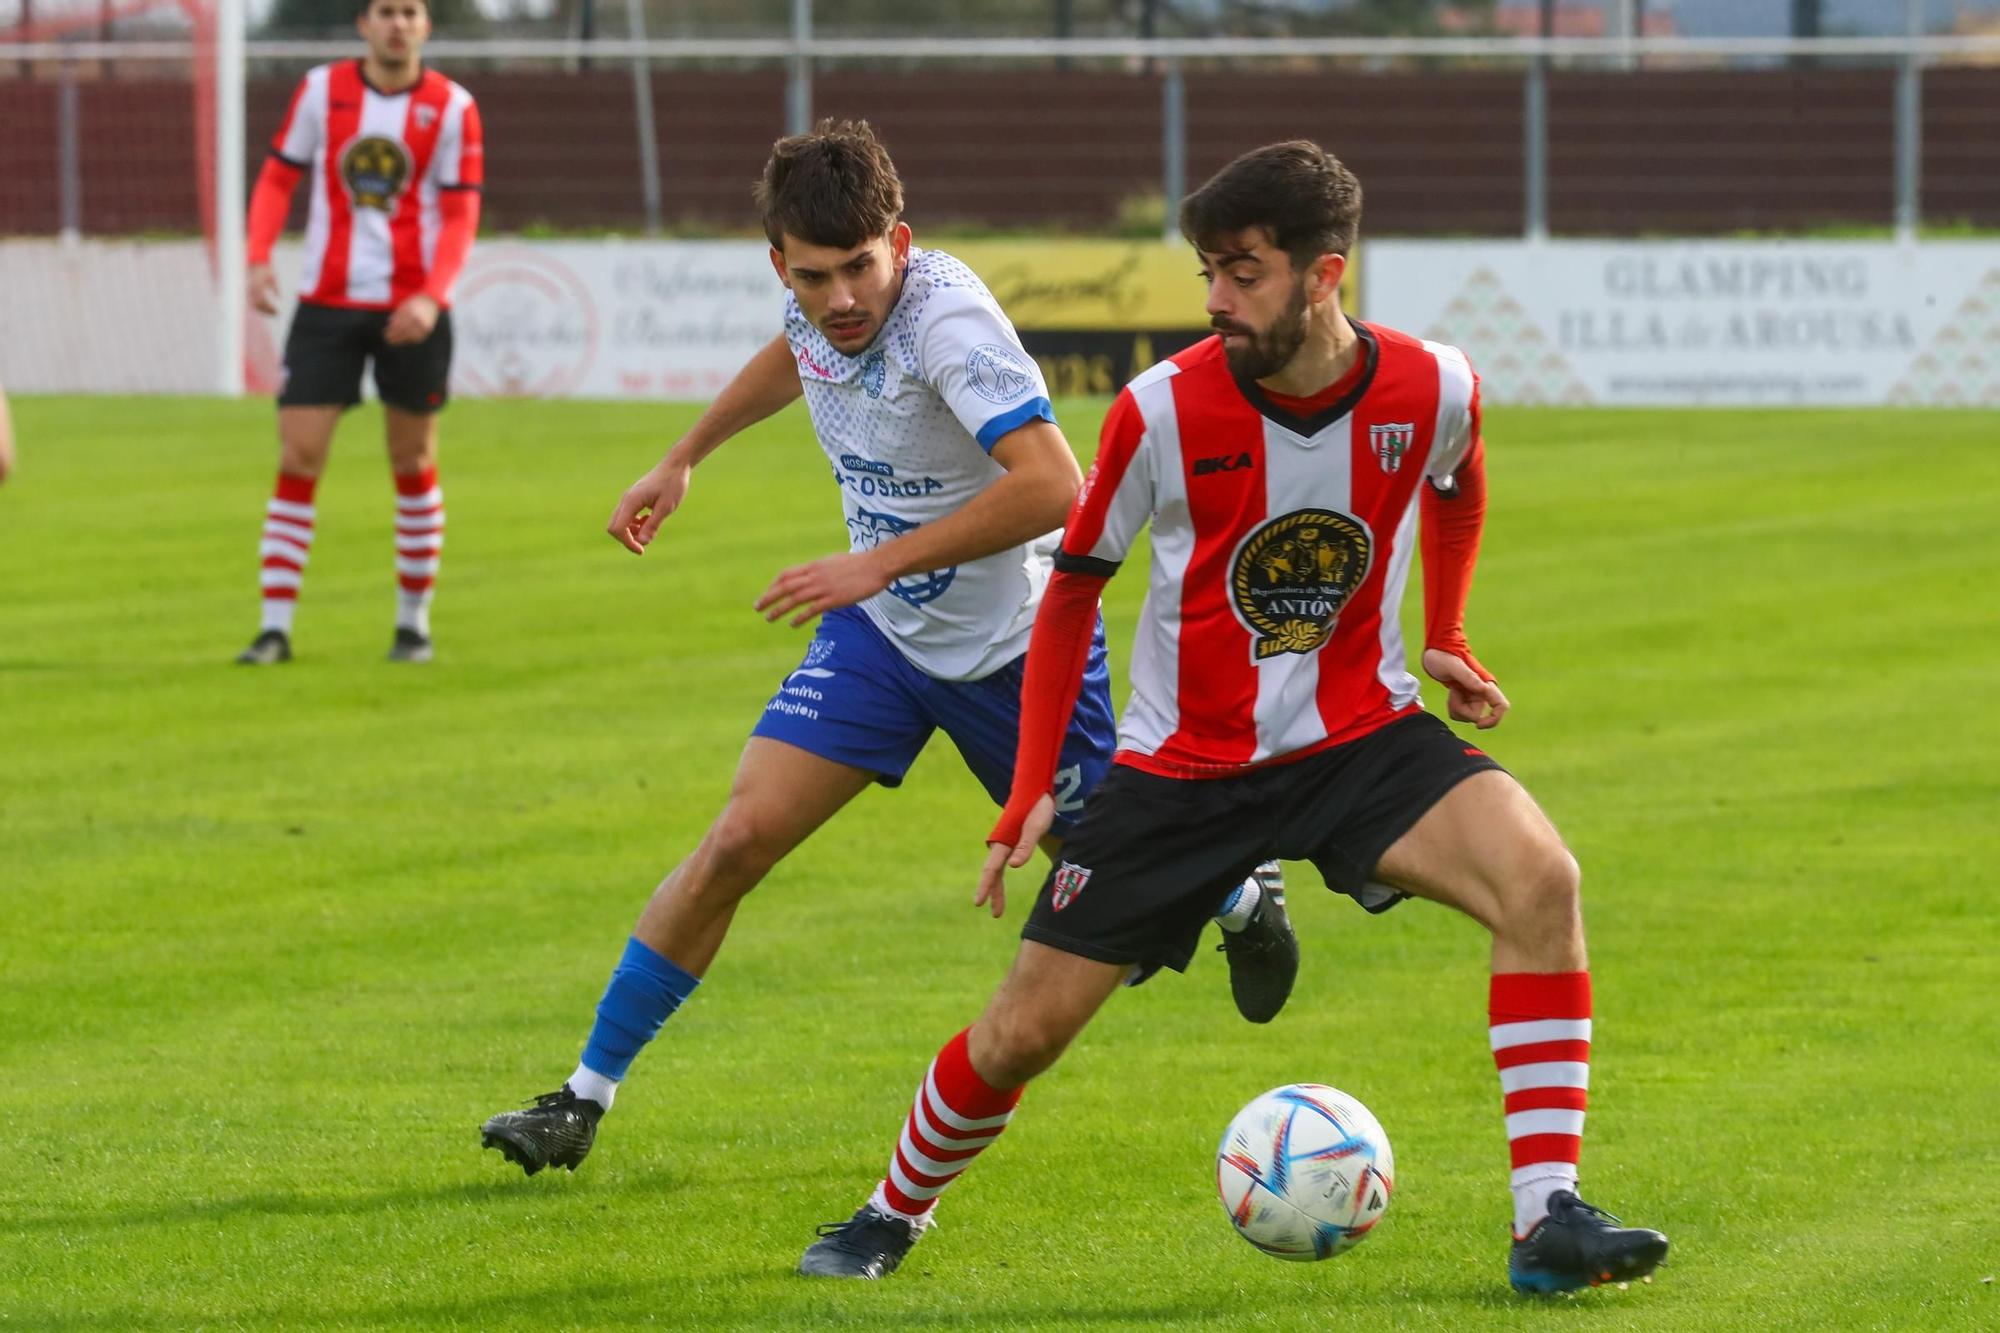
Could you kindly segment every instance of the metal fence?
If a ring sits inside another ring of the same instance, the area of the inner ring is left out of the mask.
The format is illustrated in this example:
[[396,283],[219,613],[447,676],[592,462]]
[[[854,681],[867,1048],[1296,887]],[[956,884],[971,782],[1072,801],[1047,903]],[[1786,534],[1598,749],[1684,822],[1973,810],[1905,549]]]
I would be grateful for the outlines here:
[[[1348,158],[1369,188],[1369,231],[1397,235],[1687,234],[1861,226],[1914,234],[1926,221],[2000,226],[2000,68],[1966,61],[2000,58],[2000,38],[1547,39],[857,40],[803,36],[797,39],[435,42],[430,55],[479,95],[491,138],[490,220],[501,228],[727,231],[748,228],[747,185],[771,139],[825,114],[868,116],[881,127],[906,174],[916,215],[937,224],[1129,232],[1166,226],[1169,201],[1241,148],[1293,134],[1315,137]],[[6,50],[0,99],[0,233],[187,231],[201,226],[195,47],[173,43],[43,43]],[[299,73],[312,62],[355,54],[352,43],[247,42],[242,82],[219,81],[218,103],[240,90],[246,115],[241,141],[212,159],[256,161]]]

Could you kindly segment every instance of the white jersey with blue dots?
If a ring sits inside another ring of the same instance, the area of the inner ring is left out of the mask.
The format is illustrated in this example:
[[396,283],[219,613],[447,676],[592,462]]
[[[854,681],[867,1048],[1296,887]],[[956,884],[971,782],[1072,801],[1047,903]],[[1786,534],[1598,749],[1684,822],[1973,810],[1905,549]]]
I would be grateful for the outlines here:
[[[816,433],[841,491],[852,550],[861,551],[960,509],[1005,473],[988,455],[1001,436],[1033,420],[1054,420],[1042,374],[987,288],[965,265],[941,251],[911,249],[899,300],[873,343],[858,356],[843,355],[804,317],[794,297],[786,301],[785,327]],[[915,666],[937,679],[968,680],[984,677],[1025,651],[1060,531],[955,567],[905,576],[860,606]]]

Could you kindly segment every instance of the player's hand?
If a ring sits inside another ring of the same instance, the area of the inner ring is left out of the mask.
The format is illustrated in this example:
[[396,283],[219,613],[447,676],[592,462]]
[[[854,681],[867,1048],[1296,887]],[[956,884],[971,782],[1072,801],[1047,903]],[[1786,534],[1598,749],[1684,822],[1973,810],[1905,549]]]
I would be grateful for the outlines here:
[[676,510],[684,500],[690,484],[692,466],[675,463],[670,456],[640,478],[621,498],[607,525],[607,532],[634,554],[642,554],[656,535],[664,519]]
[[419,292],[406,299],[392,313],[385,327],[383,340],[392,345],[411,345],[423,342],[429,337],[436,324],[440,311],[439,303],[429,295]]
[[1459,657],[1436,649],[1426,649],[1422,656],[1422,669],[1435,680],[1448,688],[1448,712],[1454,720],[1473,723],[1480,730],[1490,729],[1498,725],[1509,710],[1509,701],[1495,682],[1484,680]]
[[800,626],[821,612],[855,604],[882,591],[892,580],[881,573],[879,563],[873,551],[840,553],[782,571],[754,604],[770,623],[792,612],[791,626]]
[[1053,795],[1044,792],[1025,818],[1019,838],[1012,845],[1002,842],[990,843],[974,900],[975,906],[988,905],[993,918],[1002,917],[1005,907],[1004,869],[1021,867],[1027,863],[1052,825],[1055,809]]
[[254,309],[266,315],[276,315],[279,310],[279,285],[272,264],[252,264],[247,271],[246,288],[249,302]]

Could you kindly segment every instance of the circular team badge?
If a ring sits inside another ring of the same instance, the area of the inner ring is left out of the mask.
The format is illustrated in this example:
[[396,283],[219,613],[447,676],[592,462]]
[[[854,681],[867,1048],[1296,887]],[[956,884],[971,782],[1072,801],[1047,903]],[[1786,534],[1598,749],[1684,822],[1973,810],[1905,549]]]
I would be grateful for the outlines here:
[[339,156],[339,172],[355,205],[389,212],[408,181],[411,163],[403,144],[383,136],[367,136],[354,139]]
[[983,344],[974,348],[967,358],[966,370],[968,385],[982,397],[996,403],[1006,403],[1022,396],[1033,385],[1033,378],[1019,355],[1009,348],[995,344]]
[[1258,662],[1281,653],[1305,654],[1318,650],[1330,637],[1342,608],[1371,569],[1373,542],[1367,526],[1355,517],[1323,509],[1299,509],[1265,522],[1239,545],[1231,567],[1231,601],[1240,619],[1256,636],[1252,658]]

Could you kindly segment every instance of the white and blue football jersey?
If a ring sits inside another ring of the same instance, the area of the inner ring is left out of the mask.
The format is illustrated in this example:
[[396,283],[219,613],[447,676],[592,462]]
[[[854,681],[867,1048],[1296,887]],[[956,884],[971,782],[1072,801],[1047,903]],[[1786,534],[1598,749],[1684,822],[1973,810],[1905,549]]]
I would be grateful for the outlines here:
[[[1005,473],[988,453],[1001,437],[1034,419],[1055,420],[1041,372],[987,288],[965,265],[941,251],[911,249],[900,298],[874,342],[858,356],[843,355],[804,317],[794,297],[786,301],[785,328],[815,429],[841,491],[852,551],[862,551],[960,509]],[[1060,531],[956,567],[908,575],[860,606],[919,670],[942,680],[980,679],[1025,651]]]

